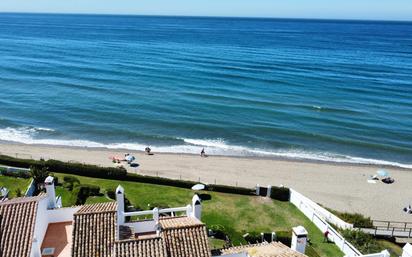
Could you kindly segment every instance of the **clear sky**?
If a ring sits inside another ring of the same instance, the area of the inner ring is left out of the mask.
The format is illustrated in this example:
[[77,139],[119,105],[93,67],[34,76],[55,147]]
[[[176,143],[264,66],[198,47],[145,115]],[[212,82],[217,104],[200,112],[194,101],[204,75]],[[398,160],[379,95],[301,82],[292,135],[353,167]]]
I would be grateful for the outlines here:
[[35,12],[58,13],[87,13],[110,14],[130,14],[153,15],[178,15],[201,16],[230,16],[296,18],[324,18],[347,19],[367,19],[390,20],[412,20],[412,0],[0,0],[0,12]]

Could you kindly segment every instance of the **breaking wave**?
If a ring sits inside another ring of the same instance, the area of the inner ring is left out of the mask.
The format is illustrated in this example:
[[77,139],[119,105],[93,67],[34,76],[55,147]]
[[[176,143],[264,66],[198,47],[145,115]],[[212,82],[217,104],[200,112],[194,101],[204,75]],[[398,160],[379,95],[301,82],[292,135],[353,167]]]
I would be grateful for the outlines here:
[[[389,166],[412,169],[412,164],[407,164],[382,160],[371,159],[325,152],[321,152],[297,150],[282,150],[284,149],[273,150],[254,148],[228,144],[222,139],[200,139],[178,138],[182,144],[158,146],[151,146],[155,152],[166,153],[176,153],[199,154],[202,148],[206,149],[207,154],[214,155],[230,156],[253,157],[264,157],[281,158],[299,160],[320,161],[338,163],[363,164]],[[25,144],[78,147],[117,149],[122,149],[142,151],[148,145],[136,143],[108,143],[108,144],[87,140],[67,140],[61,139],[41,138],[42,134],[48,133],[56,131],[48,128],[22,127],[18,128],[8,128],[0,129],[0,141],[5,141]]]

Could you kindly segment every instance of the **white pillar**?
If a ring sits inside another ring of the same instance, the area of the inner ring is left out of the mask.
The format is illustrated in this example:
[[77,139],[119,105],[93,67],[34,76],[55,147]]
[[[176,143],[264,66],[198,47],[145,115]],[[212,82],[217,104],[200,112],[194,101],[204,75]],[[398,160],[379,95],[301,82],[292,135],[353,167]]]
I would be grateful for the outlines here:
[[124,202],[124,189],[123,187],[119,185],[116,190],[117,211],[117,226],[123,225],[125,222],[125,218],[124,213],[125,209]]
[[308,232],[306,230],[303,226],[297,226],[299,227],[294,227],[292,230],[292,236],[291,249],[301,253],[304,254],[305,254],[305,248],[306,248]]
[[192,199],[192,216],[198,219],[199,220],[201,220],[201,213],[202,211],[201,200],[197,194],[195,194]]
[[271,192],[272,186],[270,185],[268,185],[267,190],[267,195],[265,196],[270,197],[271,196]]
[[32,247],[31,251],[33,253],[29,256],[36,257],[41,257],[41,251],[40,246],[36,237],[34,237],[32,243]]
[[408,243],[403,247],[403,250],[402,257],[412,257],[412,245]]
[[56,197],[55,192],[54,179],[52,176],[48,176],[45,180],[45,184],[46,192],[48,200],[48,209],[55,209],[56,207]]
[[192,206],[191,205],[187,205],[186,214],[187,218],[188,217],[192,216]]

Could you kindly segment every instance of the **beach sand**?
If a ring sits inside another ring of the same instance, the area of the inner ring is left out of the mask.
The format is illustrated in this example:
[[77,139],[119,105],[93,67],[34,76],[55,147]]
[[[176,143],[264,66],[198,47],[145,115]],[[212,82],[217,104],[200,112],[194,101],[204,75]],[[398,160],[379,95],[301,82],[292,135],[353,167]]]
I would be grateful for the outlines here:
[[[264,185],[284,185],[295,189],[315,201],[325,206],[339,211],[358,212],[378,220],[405,221],[412,221],[412,216],[405,214],[402,210],[406,205],[412,203],[412,170],[389,168],[390,174],[396,180],[394,184],[388,185],[379,181],[375,184],[370,184],[366,182],[370,175],[376,174],[378,166],[367,166],[308,162],[284,160],[214,156],[202,158],[198,155],[178,154],[164,154],[156,153],[150,157],[142,152],[128,151],[137,157],[138,168],[128,168],[128,171],[146,175],[159,176],[177,179],[200,181],[204,183],[213,183],[253,187],[257,184]],[[38,159],[42,157],[46,159],[56,159],[64,161],[73,161],[104,166],[114,166],[108,156],[124,156],[125,150],[118,150],[87,148],[78,148],[25,145],[2,143],[0,147],[0,153],[18,157]]]

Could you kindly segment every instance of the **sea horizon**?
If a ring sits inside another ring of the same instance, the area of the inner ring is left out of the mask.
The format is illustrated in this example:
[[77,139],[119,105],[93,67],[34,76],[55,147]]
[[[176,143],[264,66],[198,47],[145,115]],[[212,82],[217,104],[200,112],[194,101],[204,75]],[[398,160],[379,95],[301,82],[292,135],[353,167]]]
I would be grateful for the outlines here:
[[336,18],[306,17],[281,17],[259,16],[217,16],[209,15],[211,16],[203,15],[177,15],[155,14],[140,14],[126,13],[122,14],[116,13],[90,13],[86,12],[82,13],[70,12],[8,12],[4,12],[0,11],[0,15],[14,14],[19,15],[56,15],[79,16],[118,16],[123,17],[125,16],[138,17],[179,18],[184,18],[225,19],[225,18],[232,19],[244,19],[281,20],[285,20],[308,21],[331,21],[354,22],[371,22],[375,23],[380,22],[407,23],[412,23],[412,20],[400,19],[401,20],[391,19],[379,19],[345,18]]
[[2,88],[0,95],[0,140],[16,143],[140,150],[150,145],[156,152],[197,154],[203,147],[211,155],[268,157],[343,163],[384,165],[412,168],[412,64],[409,59],[412,51],[412,25],[410,21],[383,21],[234,17],[208,17],[133,15],[83,14],[0,13],[0,53],[4,57],[0,62],[0,81]]

